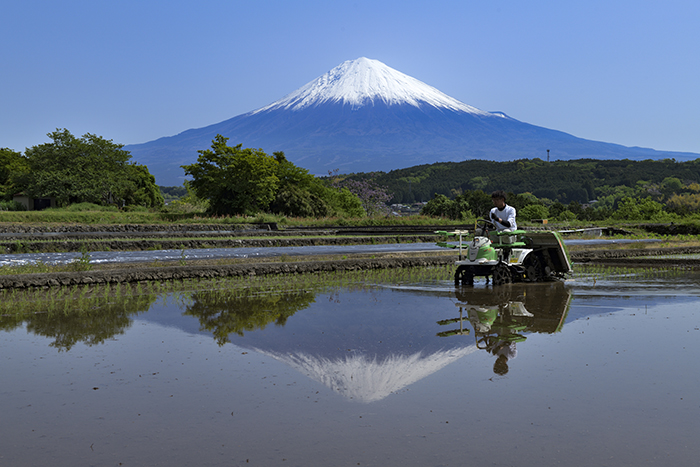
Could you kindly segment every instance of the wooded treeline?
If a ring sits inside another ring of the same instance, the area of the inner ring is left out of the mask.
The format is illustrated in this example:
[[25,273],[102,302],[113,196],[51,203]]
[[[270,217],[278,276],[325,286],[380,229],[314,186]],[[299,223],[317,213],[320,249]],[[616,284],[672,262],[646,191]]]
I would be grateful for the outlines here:
[[496,162],[484,160],[470,160],[453,163],[439,163],[395,170],[387,173],[353,174],[351,178],[364,179],[370,178],[393,194],[392,203],[408,204],[432,199],[435,194],[441,194],[452,198],[467,191],[481,190],[487,193],[500,189],[515,193],[530,193],[537,197],[568,204],[573,201],[583,204],[610,194],[617,187],[625,187],[635,190],[643,185],[662,187],[678,183],[682,186],[691,187],[700,182],[700,160],[680,162],[671,159],[638,161],[626,160],[599,160],[587,159],[547,162],[537,158],[503,162]]

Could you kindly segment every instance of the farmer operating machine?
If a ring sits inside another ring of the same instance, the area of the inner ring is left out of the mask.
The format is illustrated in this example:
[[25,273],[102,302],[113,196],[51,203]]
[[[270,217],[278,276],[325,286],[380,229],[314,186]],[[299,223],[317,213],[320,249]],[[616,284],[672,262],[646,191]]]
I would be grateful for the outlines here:
[[[459,260],[454,263],[457,267],[454,277],[455,285],[473,285],[475,276],[485,276],[487,282],[491,276],[494,286],[516,282],[541,282],[562,279],[572,272],[571,264],[560,234],[554,231],[527,231],[523,230],[505,231],[497,231],[493,223],[488,220],[482,219],[476,222],[473,239],[469,239],[471,232],[466,230],[446,231],[437,231],[436,233],[447,237],[447,241],[437,243],[440,246],[459,250]],[[458,240],[458,243],[449,243],[449,240]]]

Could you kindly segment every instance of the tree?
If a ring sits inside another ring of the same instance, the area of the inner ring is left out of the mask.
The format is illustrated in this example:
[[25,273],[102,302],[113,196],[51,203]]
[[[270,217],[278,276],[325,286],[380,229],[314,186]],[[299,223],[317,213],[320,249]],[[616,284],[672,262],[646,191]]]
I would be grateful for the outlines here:
[[240,214],[251,215],[266,211],[289,216],[308,217],[321,217],[333,215],[360,217],[365,215],[360,199],[345,188],[334,187],[308,173],[307,169],[300,168],[287,160],[283,152],[275,152],[271,157],[260,149],[243,149],[241,144],[231,147],[227,145],[228,138],[218,135],[213,141],[211,150],[200,150],[197,163],[183,166],[186,174],[194,177],[188,184],[198,198],[208,200],[211,212],[218,214]]
[[131,205],[151,207],[164,206],[164,198],[159,188],[155,183],[155,177],[151,175],[146,166],[138,164],[132,164],[127,166],[128,177],[124,183],[124,190],[123,195],[126,205]]
[[685,193],[681,194],[674,194],[667,200],[666,205],[668,211],[681,215],[688,215],[700,212],[700,194],[696,193]]
[[625,197],[620,202],[617,210],[613,214],[613,219],[628,220],[652,220],[662,218],[663,209],[663,205],[651,199],[652,198],[638,199],[629,197]]
[[29,173],[29,166],[26,158],[20,153],[7,148],[0,148],[0,199],[10,200],[17,191],[20,191],[17,182],[18,179]]
[[227,145],[228,138],[218,134],[212,142],[211,149],[199,151],[197,163],[182,166],[186,175],[192,176],[191,185],[198,197],[210,200],[210,210],[215,214],[250,215],[267,210],[270,204],[275,198],[280,182],[277,175],[278,161],[259,149],[242,148],[242,144],[232,147]]
[[289,185],[284,188],[279,190],[274,201],[271,205],[272,212],[295,217],[325,217],[330,215],[332,210],[328,203],[318,196],[306,190],[300,188],[293,185]]
[[347,189],[361,200],[362,207],[367,215],[387,215],[389,211],[387,204],[394,196],[388,192],[387,188],[379,185],[376,181],[376,173],[367,173],[362,179],[344,178],[338,177],[336,168],[335,172],[328,171],[331,178],[331,184],[340,189]]
[[421,214],[434,217],[446,217],[452,219],[454,215],[455,211],[454,207],[455,203],[446,196],[441,194],[436,193],[434,197],[425,204],[421,210]]
[[[158,191],[155,181],[145,166],[135,166],[128,161],[131,157],[129,152],[122,149],[122,145],[89,133],[80,138],[76,138],[66,129],[47,134],[53,141],[27,149],[26,154],[29,170],[22,180],[28,195],[36,197],[55,197],[58,205],[63,206],[76,202],[88,202],[98,204],[113,204],[122,205],[135,198],[148,207],[163,205],[162,197],[147,195],[154,190]],[[140,189],[143,196],[133,197]]]
[[314,176],[309,174],[307,169],[298,167],[286,159],[283,151],[272,153],[277,163],[277,176],[280,182],[279,190],[270,206],[272,212],[288,216],[299,217],[325,217],[331,215],[334,211],[326,196],[325,188]]
[[528,221],[535,219],[545,219],[549,217],[549,211],[545,206],[536,204],[530,204],[517,211],[517,216],[523,220]]

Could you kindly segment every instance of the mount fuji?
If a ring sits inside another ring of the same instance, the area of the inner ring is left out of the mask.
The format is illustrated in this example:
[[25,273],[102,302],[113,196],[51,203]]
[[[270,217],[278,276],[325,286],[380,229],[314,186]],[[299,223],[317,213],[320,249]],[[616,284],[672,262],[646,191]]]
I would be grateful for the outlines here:
[[270,105],[203,128],[187,130],[179,134],[145,143],[125,146],[136,162],[147,165],[159,185],[180,185],[185,177],[181,165],[195,163],[198,150],[208,149],[217,133],[229,138],[229,145],[241,144],[245,147],[262,148],[267,154],[283,150],[289,160],[313,174],[323,175],[338,168],[341,173],[386,171],[418,165],[469,159],[507,160],[542,157],[549,148],[556,159],[596,158],[601,159],[693,159],[700,156],[692,153],[666,152],[581,139],[566,133],[521,122],[501,112],[487,112],[461,102],[420,81],[391,68],[376,60],[360,58],[342,64]]

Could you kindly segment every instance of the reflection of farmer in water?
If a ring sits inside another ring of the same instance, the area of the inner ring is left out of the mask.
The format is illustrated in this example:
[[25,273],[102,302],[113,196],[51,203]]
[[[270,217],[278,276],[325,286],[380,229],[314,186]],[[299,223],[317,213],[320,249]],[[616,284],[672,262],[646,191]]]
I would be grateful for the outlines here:
[[[491,308],[473,307],[468,308],[468,315],[475,331],[478,348],[486,350],[497,357],[493,370],[495,374],[504,375],[509,371],[507,362],[517,356],[516,342],[525,340],[525,336],[515,333],[525,327],[513,321],[509,308],[516,303],[508,303],[503,306],[503,310],[498,307]],[[533,316],[524,309],[517,311],[524,316]]]
[[516,357],[517,355],[516,342],[501,341],[494,348],[490,350],[492,354],[496,355],[497,359],[494,364],[493,369],[494,373],[500,375],[504,375],[508,373],[508,361]]
[[498,291],[490,288],[455,289],[456,305],[459,309],[459,318],[439,321],[441,325],[460,323],[459,329],[438,334],[439,336],[464,335],[471,335],[469,326],[462,326],[462,319],[467,320],[473,329],[477,348],[486,351],[496,359],[492,369],[496,375],[506,375],[509,369],[508,364],[517,354],[516,344],[526,340],[527,333],[554,333],[561,330],[568,312],[572,295],[570,290],[563,283],[555,282],[546,285],[516,284]]

